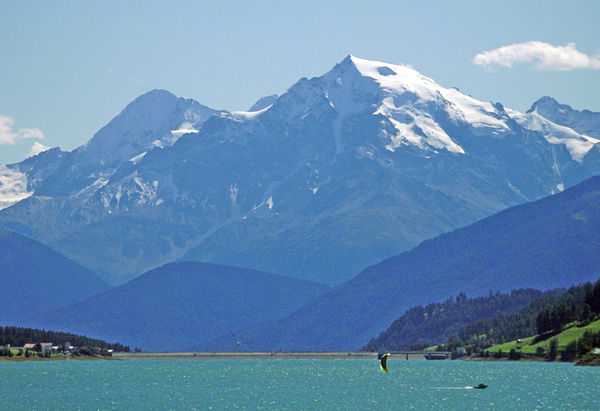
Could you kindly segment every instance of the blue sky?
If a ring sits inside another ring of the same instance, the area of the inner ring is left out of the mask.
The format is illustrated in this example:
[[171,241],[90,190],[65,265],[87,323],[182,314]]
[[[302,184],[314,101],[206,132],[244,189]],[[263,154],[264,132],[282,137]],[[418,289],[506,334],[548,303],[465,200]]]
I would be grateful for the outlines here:
[[[420,2],[306,1],[222,1],[188,2],[118,1],[4,2],[0,7],[0,164],[19,161],[26,157],[35,143],[70,150],[82,144],[140,94],[159,87],[217,109],[242,110],[264,95],[282,93],[300,78],[322,75],[348,54],[368,59],[408,64],[446,87],[454,86],[480,100],[501,102],[505,106],[524,111],[538,98],[547,94],[577,109],[600,111],[600,71],[597,66],[600,49],[600,5],[597,1],[424,1]],[[487,54],[487,65],[476,65],[473,60],[477,54],[515,44],[519,46]],[[563,64],[577,60],[580,64]],[[573,42],[570,50],[563,48]]]

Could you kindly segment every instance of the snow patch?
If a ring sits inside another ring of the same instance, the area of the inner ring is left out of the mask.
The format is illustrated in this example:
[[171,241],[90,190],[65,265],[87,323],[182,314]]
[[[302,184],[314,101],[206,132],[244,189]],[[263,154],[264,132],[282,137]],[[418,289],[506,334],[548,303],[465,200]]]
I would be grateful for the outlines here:
[[235,120],[241,121],[254,119],[265,112],[269,110],[273,105],[274,104],[271,104],[260,110],[254,111],[235,111],[230,114],[230,117]]
[[600,140],[594,138],[577,132],[568,127],[554,123],[538,113],[537,108],[532,112],[525,114],[512,110],[508,113],[524,128],[541,132],[542,134],[549,143],[559,145],[564,145],[575,162],[582,163],[585,156],[596,144],[600,144]]
[[238,189],[237,184],[232,184],[229,189],[230,197],[232,204],[235,205],[237,201]]
[[139,163],[147,153],[147,151],[145,151],[135,156],[130,159],[129,158],[129,162],[131,162],[136,165]]
[[351,59],[357,69],[363,76],[375,79],[383,88],[401,93],[410,92],[415,94],[422,98],[429,100],[434,99],[439,96],[438,92],[440,88],[433,80],[421,74],[409,66],[388,64],[383,62],[366,60],[351,56]]
[[158,181],[155,180],[150,183],[146,183],[140,177],[136,176],[134,180],[139,189],[137,192],[138,196],[137,204],[151,204],[155,203],[157,199],[157,195]]
[[[129,176],[122,180],[122,184],[106,186],[109,189],[102,192],[101,199],[104,208],[113,208],[115,207],[128,209],[132,202],[138,205],[146,205],[155,206],[160,204],[165,201],[158,198],[157,193],[159,182],[156,180],[149,182],[144,181],[141,177],[138,176],[136,171]],[[123,204],[124,199],[126,202]]]
[[95,192],[99,189],[103,187],[107,184],[109,180],[105,178],[98,178],[98,179],[88,186],[84,188],[77,193],[75,195],[76,198],[86,195],[91,194]]
[[385,116],[397,131],[395,135],[389,136],[391,142],[385,146],[386,149],[393,152],[399,147],[403,145],[414,145],[422,149],[426,149],[429,147],[440,149],[445,149],[450,152],[465,154],[464,150],[455,142],[451,138],[428,114],[415,110],[408,106],[395,107],[393,97],[387,97],[383,101],[374,114],[380,114]]
[[470,123],[474,128],[494,128],[502,130],[509,130],[509,126],[506,124],[506,120],[490,102],[482,102],[464,94],[454,88],[446,89],[441,88],[441,93],[447,100],[454,103],[447,109],[452,118]]
[[260,208],[265,205],[267,205],[270,211],[273,208],[274,204],[274,202],[272,197],[271,195],[268,199],[253,207],[252,211],[254,211]]
[[359,72],[364,76],[372,78],[380,84],[382,88],[392,96],[400,96],[407,93],[415,95],[416,99],[415,103],[424,103],[428,101],[437,101],[445,104],[449,116],[455,120],[469,123],[474,127],[496,128],[503,130],[510,130],[502,114],[490,102],[482,102],[464,94],[454,88],[443,88],[432,79],[423,75],[409,66],[403,65],[395,65],[377,61],[370,61],[351,56],[352,61]]
[[170,142],[172,144],[174,144],[182,135],[190,133],[196,133],[199,131],[198,130],[194,128],[193,124],[189,122],[185,122],[180,125],[178,129],[174,130],[171,130],[172,138]]

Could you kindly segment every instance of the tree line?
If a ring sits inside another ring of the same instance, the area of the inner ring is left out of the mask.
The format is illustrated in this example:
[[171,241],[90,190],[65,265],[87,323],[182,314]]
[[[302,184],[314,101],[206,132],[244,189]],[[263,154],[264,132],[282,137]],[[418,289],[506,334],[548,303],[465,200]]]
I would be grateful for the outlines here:
[[[516,340],[523,337],[538,335],[534,341],[550,340],[546,348],[539,347],[537,355],[554,361],[558,356],[558,340],[551,338],[562,331],[566,326],[575,325],[583,326],[596,319],[600,316],[600,279],[594,285],[587,283],[572,287],[559,293],[555,290],[534,301],[513,315],[505,316],[499,316],[489,320],[479,321],[461,328],[457,334],[450,337],[446,343],[438,347],[444,350],[453,350],[460,346],[465,348],[468,353],[479,353],[484,356],[490,355],[484,350],[494,345]],[[600,333],[593,333],[587,330],[580,339],[569,343],[561,353],[560,359],[564,361],[571,361],[586,354],[594,347],[600,346]],[[508,353],[509,359],[520,359],[520,354],[515,350]],[[504,353],[493,354],[501,358]]]
[[9,326],[5,327],[0,327],[0,346],[22,347],[27,343],[34,343],[50,342],[56,345],[65,345],[67,342],[76,347],[83,347],[85,346],[101,348],[107,350],[122,351],[129,352],[131,347],[116,343],[109,343],[102,340],[87,337],[68,333],[27,328]]
[[463,327],[482,319],[492,319],[502,314],[508,315],[552,292],[546,293],[531,289],[519,289],[507,294],[489,291],[489,296],[469,298],[462,291],[456,298],[452,297],[440,303],[431,303],[424,307],[419,305],[408,310],[376,338],[370,340],[363,349],[368,351],[391,350],[403,350],[408,349],[419,350],[432,345],[442,344],[454,335],[460,332]]
[[492,346],[523,337],[537,334],[538,317],[542,311],[552,310],[556,306],[573,304],[580,305],[585,297],[585,291],[589,285],[584,284],[566,289],[555,289],[545,293],[539,298],[526,305],[515,313],[510,315],[500,315],[490,319],[477,321],[463,327],[444,344],[444,349],[453,350],[460,346],[465,347],[470,352],[478,352]]
[[[469,298],[462,292],[456,298],[452,297],[443,302],[414,307],[408,310],[376,338],[371,339],[362,349],[369,351],[394,350],[420,350],[436,344],[441,351],[453,351],[460,347],[465,347],[468,352],[482,352],[491,346],[524,337],[539,334],[544,335],[548,338],[561,331],[563,327],[575,321],[582,323],[588,322],[600,315],[600,279],[594,285],[587,283],[565,289],[556,289],[544,292],[531,289],[520,289],[507,294],[489,292],[489,296]],[[585,348],[577,348],[578,355],[585,352]],[[593,337],[588,336],[586,341]]]
[[537,334],[544,334],[550,332],[560,332],[564,326],[574,321],[589,322],[596,314],[600,313],[600,279],[593,287],[589,282],[580,286],[571,288],[561,297],[561,301],[553,306],[539,312],[536,318]]

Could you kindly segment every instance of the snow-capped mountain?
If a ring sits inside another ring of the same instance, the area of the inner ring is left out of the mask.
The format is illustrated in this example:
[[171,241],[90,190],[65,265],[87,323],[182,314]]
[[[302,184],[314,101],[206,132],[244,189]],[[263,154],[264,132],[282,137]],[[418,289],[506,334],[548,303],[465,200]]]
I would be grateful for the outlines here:
[[536,112],[547,119],[553,122],[570,128],[579,133],[588,135],[594,138],[600,139],[600,114],[586,110],[578,111],[565,104],[561,104],[551,97],[545,96],[536,101],[528,112]]
[[82,157],[80,162],[99,164],[106,167],[118,165],[127,160],[134,161],[142,157],[143,153],[155,147],[171,146],[183,134],[194,132],[211,116],[223,113],[201,105],[194,100],[179,98],[164,90],[154,90],[139,97],[131,103],[116,117],[104,127],[86,144],[75,151]]
[[[97,132],[89,142],[69,153],[62,152],[56,148],[27,159],[19,164],[0,169],[0,210],[9,205],[34,193],[53,197],[77,195],[81,190],[92,191],[105,184],[118,168],[130,162],[135,164],[152,148],[170,146],[185,133],[194,132],[211,116],[225,113],[201,105],[195,100],[179,98],[164,90],[153,90],[137,98],[109,123]],[[3,195],[2,190],[10,190],[10,194]],[[24,180],[28,183],[24,185],[19,183]]]
[[0,212],[0,224],[45,242],[116,283],[165,262],[180,258],[248,267],[333,284],[350,278],[364,267],[412,247],[423,240],[474,221],[513,205],[554,193],[600,172],[600,153],[594,122],[586,129],[586,117],[569,108],[576,121],[565,124],[542,99],[526,114],[474,99],[453,88],[444,88],[410,67],[348,57],[323,76],[299,81],[284,94],[260,99],[249,111],[227,112],[208,109],[191,100],[178,99],[166,91],[154,91],[138,98],[85,145],[68,154],[55,149],[6,168],[23,192],[21,201]]
[[[569,152],[573,160],[581,164],[585,156],[595,147],[600,143],[600,139],[592,137],[589,135],[575,131],[574,129],[560,123],[556,123],[540,113],[539,106],[539,102],[546,98],[537,101],[526,114],[522,114],[513,110],[510,111],[512,117],[522,126],[527,129],[540,132],[550,144],[564,145]],[[588,129],[590,134],[600,135],[599,132],[593,129]],[[600,122],[598,125],[600,131]]]

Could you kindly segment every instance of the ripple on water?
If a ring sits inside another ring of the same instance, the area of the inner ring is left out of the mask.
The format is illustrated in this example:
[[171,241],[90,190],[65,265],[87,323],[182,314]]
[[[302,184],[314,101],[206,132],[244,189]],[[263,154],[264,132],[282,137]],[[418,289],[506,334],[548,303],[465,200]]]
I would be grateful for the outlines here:
[[[487,409],[491,408],[514,409],[600,409],[600,398],[597,394],[600,378],[599,368],[575,367],[571,364],[440,361],[403,361],[391,358],[388,363],[389,374],[380,373],[378,362],[367,360],[179,360],[83,361],[3,363],[0,369],[0,379],[3,393],[0,397],[0,409],[25,408],[53,408],[148,409],[167,408],[171,409],[276,408],[311,409],[454,409]],[[490,385],[486,390],[466,389],[480,383]]]

